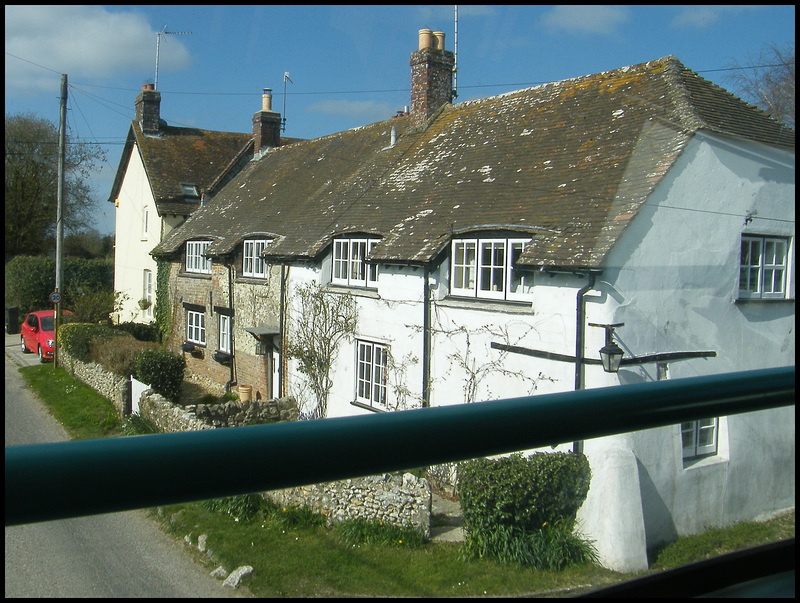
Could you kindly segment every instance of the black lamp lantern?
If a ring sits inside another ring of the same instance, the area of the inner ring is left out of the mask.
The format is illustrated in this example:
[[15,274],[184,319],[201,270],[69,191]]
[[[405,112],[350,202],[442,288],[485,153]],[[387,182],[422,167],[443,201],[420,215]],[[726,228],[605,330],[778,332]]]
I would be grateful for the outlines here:
[[605,372],[614,373],[618,372],[624,352],[613,340],[613,332],[615,327],[624,326],[624,323],[619,323],[607,325],[603,324],[589,323],[590,326],[601,327],[606,330],[605,344],[600,350],[601,361]]
[[618,372],[624,352],[617,344],[611,341],[601,348],[600,351],[601,361],[605,372],[614,373]]

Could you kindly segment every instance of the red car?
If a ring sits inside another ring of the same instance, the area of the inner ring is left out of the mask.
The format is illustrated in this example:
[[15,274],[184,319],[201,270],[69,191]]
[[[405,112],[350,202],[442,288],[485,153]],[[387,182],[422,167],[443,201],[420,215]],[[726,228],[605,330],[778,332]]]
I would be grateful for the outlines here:
[[[21,349],[23,353],[37,352],[41,362],[53,359],[54,341],[54,310],[30,312],[20,327],[21,339]],[[62,322],[67,317],[72,316],[72,312],[62,309]]]

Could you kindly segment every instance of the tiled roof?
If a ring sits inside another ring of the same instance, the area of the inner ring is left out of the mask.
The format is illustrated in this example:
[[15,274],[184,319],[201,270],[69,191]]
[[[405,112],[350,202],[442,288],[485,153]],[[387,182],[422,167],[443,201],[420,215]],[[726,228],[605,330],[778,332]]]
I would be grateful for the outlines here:
[[[669,57],[648,63],[545,85],[485,99],[445,106],[424,128],[411,128],[408,118],[394,119],[269,151],[260,161],[250,163],[206,205],[154,250],[155,254],[173,254],[188,238],[211,238],[210,254],[228,254],[245,238],[260,234],[275,238],[265,251],[272,260],[317,257],[334,236],[350,232],[374,234],[382,238],[370,258],[382,262],[425,263],[434,260],[454,236],[471,231],[518,232],[533,239],[519,263],[530,265],[595,269],[695,132],[703,130],[793,149],[794,132],[684,67],[675,57]],[[389,148],[391,127],[397,128],[397,144]]]
[[252,152],[252,134],[213,131],[171,126],[162,123],[157,134],[144,134],[138,122],[134,121],[131,126],[110,200],[115,200],[134,142],[138,145],[159,214],[174,214],[187,215],[199,207],[199,199],[190,202],[184,195],[180,183],[194,184],[202,195],[235,158],[241,156],[249,146]]

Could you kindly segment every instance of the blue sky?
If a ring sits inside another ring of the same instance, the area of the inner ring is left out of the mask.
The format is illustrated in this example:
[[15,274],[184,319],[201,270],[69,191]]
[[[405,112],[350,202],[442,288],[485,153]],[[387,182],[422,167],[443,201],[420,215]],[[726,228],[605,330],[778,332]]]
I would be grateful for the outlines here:
[[[100,202],[95,227],[103,233],[114,232],[114,210],[108,198],[134,108],[134,100],[144,83],[154,82],[158,31],[192,33],[160,35],[158,88],[162,95],[161,116],[171,124],[227,131],[251,132],[253,113],[260,110],[262,88],[273,88],[273,109],[285,114],[285,137],[313,138],[388,118],[411,103],[409,54],[417,49],[419,28],[445,31],[447,50],[455,51],[455,5],[399,6],[258,5],[254,6],[5,6],[5,106],[6,114],[30,113],[58,123],[61,73],[69,75],[68,123],[73,137],[101,144],[108,154],[106,163],[93,177],[93,187]],[[768,6],[558,6],[459,5],[457,27],[457,102],[481,98],[535,85],[605,71],[674,54],[688,67],[723,87],[732,88],[727,66],[754,64],[767,45],[794,43],[795,13],[794,5]]]

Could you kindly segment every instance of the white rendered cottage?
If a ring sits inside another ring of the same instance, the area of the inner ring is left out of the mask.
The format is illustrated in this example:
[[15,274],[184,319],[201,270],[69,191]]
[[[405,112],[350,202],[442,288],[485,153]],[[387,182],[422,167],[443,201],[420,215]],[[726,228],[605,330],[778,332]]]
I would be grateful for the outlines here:
[[[356,301],[358,329],[340,344],[332,372],[325,417],[464,403],[794,364],[794,132],[684,67],[675,57],[475,101],[449,105],[450,52],[423,45],[412,57],[412,114],[271,151],[257,158],[153,252],[181,267],[198,243],[215,264],[228,268],[231,283],[258,283],[278,301],[277,329],[263,332],[276,354],[290,342],[300,316],[298,291],[309,284]],[[646,549],[679,536],[794,506],[794,408],[717,418],[582,442],[552,442],[555,448],[584,450],[594,473],[588,498],[579,514],[584,534],[596,541],[604,566],[627,571],[647,568]],[[209,326],[209,347],[216,341],[212,326],[232,319],[235,342],[231,378],[248,360],[256,328],[242,324],[246,311],[233,296],[230,309],[196,304],[185,309]],[[285,354],[280,365],[281,390],[312,406],[305,377]],[[600,365],[599,349],[613,342],[625,352],[619,372],[607,374]],[[253,252],[281,278],[246,276]],[[177,280],[174,296],[183,299],[197,283]]]

